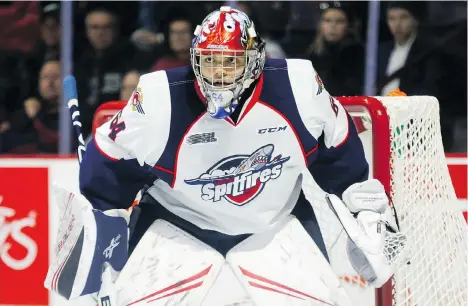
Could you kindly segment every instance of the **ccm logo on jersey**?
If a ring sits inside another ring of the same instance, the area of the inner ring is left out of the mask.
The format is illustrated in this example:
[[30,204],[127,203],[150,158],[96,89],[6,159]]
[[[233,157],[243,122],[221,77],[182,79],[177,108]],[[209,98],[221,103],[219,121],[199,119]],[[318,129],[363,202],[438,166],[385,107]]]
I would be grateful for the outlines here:
[[234,155],[223,159],[218,162],[198,178],[185,180],[185,183],[191,185],[201,185],[201,198],[206,201],[218,202],[223,198],[235,205],[241,206],[246,204],[258,196],[263,189],[264,185],[271,180],[276,179],[281,175],[283,164],[288,161],[291,157],[284,157],[280,154],[272,159],[274,147],[271,143],[258,149],[249,155]]
[[275,127],[259,129],[258,132],[258,134],[272,133],[276,132],[285,131],[287,128],[287,126],[284,126],[280,127]]

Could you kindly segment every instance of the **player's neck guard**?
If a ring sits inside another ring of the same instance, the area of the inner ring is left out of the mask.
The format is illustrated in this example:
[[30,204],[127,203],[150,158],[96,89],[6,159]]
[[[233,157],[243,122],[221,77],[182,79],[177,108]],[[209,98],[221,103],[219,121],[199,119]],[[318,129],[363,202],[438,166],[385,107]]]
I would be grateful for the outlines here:
[[[242,102],[247,102],[252,99],[257,100],[263,86],[262,77],[259,77],[260,82],[257,80],[251,82],[250,86],[249,86],[241,91],[236,98],[232,97],[231,91],[216,91],[217,96],[213,97],[207,96],[203,88],[196,79],[194,83],[197,95],[207,108],[207,111],[210,116],[216,119],[224,119],[230,116],[234,113],[238,106],[242,107],[245,104]],[[231,101],[227,106],[223,106],[221,99],[225,99],[225,101]]]
[[223,119],[231,116],[238,106],[239,106],[241,97],[246,88],[250,86],[252,82],[245,82],[245,84],[239,84],[235,88],[231,89],[223,90],[204,90],[204,86],[200,86],[207,107],[207,111],[210,116],[216,119]]

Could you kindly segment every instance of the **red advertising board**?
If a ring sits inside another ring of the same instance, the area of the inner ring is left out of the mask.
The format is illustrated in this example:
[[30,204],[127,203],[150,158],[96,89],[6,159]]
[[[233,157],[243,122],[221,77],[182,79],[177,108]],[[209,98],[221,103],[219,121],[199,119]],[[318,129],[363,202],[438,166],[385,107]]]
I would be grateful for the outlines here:
[[[59,182],[71,190],[79,192],[77,179],[78,173],[76,158],[65,158],[36,156],[22,157],[22,159],[2,156],[0,160],[0,212],[0,306],[57,306],[95,305],[94,301],[90,304],[86,304],[80,301],[66,301],[47,291],[43,286],[49,263],[49,252],[51,245],[56,224],[51,224],[50,220],[58,220],[58,212],[56,206],[49,203],[50,182]],[[467,154],[447,154],[448,167],[454,188],[459,201],[455,203],[457,209],[466,211],[468,165]],[[353,282],[357,279],[351,278],[344,281]]]
[[43,284],[47,272],[49,251],[49,239],[48,226],[49,221],[48,200],[48,167],[40,168],[0,168],[0,305],[48,305],[48,293]]

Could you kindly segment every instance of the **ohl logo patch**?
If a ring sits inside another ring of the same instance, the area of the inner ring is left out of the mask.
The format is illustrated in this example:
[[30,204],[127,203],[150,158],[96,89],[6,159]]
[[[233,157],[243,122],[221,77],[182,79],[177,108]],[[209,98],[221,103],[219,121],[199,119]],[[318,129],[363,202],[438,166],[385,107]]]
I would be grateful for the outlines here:
[[277,179],[282,173],[283,164],[288,161],[291,157],[284,157],[280,154],[272,159],[274,147],[271,143],[258,149],[249,155],[235,155],[222,159],[210,168],[198,178],[192,179],[184,180],[187,185],[201,185],[201,198],[206,201],[210,201],[217,202],[224,198],[234,205],[241,206],[246,204],[258,196],[264,188],[265,184],[272,180]]

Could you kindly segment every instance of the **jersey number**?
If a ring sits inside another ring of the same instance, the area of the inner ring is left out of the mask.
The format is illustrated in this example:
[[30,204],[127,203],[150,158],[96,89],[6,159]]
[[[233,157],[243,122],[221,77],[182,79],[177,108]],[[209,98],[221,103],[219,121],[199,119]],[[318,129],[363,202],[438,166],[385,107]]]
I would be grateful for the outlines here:
[[126,126],[125,127],[125,122],[119,122],[120,119],[122,114],[122,110],[115,115],[110,124],[110,131],[109,135],[108,135],[111,140],[115,141],[116,138],[118,134],[119,133],[124,130],[125,130]]

